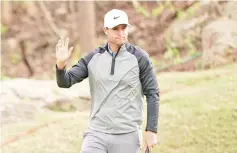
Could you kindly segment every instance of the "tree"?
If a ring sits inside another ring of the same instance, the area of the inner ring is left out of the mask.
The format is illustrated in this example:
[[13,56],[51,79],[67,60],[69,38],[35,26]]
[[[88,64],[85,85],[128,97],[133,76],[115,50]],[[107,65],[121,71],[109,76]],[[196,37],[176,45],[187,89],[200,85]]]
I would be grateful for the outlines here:
[[[95,21],[95,5],[93,1],[81,1],[79,2],[78,3],[78,10],[79,8],[78,15],[78,27],[80,46],[81,52],[87,52],[91,50],[96,47],[96,40]],[[76,30],[75,32],[77,32]]]

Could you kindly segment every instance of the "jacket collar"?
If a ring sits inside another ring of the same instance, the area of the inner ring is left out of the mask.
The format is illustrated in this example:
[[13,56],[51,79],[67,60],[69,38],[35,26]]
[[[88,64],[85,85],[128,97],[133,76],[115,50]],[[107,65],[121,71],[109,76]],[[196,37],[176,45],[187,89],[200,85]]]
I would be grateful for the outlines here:
[[[129,46],[130,46],[132,45],[128,42],[127,42],[123,44],[120,48],[118,52],[122,52],[126,51]],[[108,44],[109,46],[108,41],[106,44],[99,47],[100,48],[104,50],[109,52],[109,48]]]

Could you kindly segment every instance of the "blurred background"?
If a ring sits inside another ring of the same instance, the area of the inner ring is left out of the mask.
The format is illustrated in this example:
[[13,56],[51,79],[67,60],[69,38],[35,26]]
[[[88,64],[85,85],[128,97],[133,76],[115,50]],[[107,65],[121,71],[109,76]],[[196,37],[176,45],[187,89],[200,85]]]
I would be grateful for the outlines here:
[[79,152],[82,139],[82,132],[86,130],[90,106],[90,93],[87,79],[69,89],[59,89],[56,84],[55,67],[55,46],[61,37],[69,37],[70,41],[69,46],[74,46],[73,54],[67,68],[75,64],[84,54],[97,47],[106,43],[106,36],[103,31],[103,17],[106,12],[115,8],[124,10],[129,15],[129,21],[132,26],[129,31],[129,42],[140,47],[149,53],[156,71],[161,93],[159,131],[158,135],[159,144],[154,152],[224,153],[237,153],[237,146],[237,79],[236,66],[237,54],[237,1],[137,1],[132,1],[48,1],[1,1],[1,81],[2,87],[0,108],[1,112],[2,131],[1,148],[4,153],[25,152],[23,153],[42,152],[54,153],[63,152]]
[[[148,52],[154,60],[154,64],[161,69],[170,64],[176,64],[180,66],[169,67],[168,69],[180,71],[192,71],[203,67],[201,66],[209,67],[232,62],[236,60],[237,36],[236,32],[237,8],[237,3],[233,1],[210,2],[206,1],[201,2],[195,1],[151,1],[147,2],[133,1],[112,1],[78,2],[74,1],[66,2],[49,2],[44,1],[40,2],[2,2],[2,20],[1,24],[2,50],[2,78],[26,77],[43,79],[54,78],[55,74],[55,46],[61,35],[70,37],[70,46],[74,46],[73,65],[77,61],[82,54],[102,45],[106,42],[106,37],[103,31],[103,18],[105,13],[114,8],[122,9],[128,14],[130,23],[133,25],[130,30],[129,41],[142,48]],[[199,56],[205,54],[202,61],[192,56]],[[184,62],[189,56],[194,58],[188,62]],[[180,65],[177,63],[185,63]]]

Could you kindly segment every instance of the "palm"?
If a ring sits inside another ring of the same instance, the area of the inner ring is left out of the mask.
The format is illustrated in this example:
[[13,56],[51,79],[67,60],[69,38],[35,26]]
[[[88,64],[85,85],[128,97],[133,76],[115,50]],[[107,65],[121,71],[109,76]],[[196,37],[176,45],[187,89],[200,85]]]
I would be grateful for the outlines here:
[[71,56],[71,52],[73,48],[71,46],[70,50],[68,50],[69,38],[66,38],[66,40],[63,38],[61,38],[58,42],[58,44],[56,46],[56,57],[57,61],[62,62],[63,62],[67,61],[70,56]]

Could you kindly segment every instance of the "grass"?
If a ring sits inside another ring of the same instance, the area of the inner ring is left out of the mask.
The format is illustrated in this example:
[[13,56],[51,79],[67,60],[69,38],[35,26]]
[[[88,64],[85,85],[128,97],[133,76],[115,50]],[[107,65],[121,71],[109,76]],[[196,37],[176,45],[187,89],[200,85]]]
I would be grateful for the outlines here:
[[[159,142],[158,146],[151,153],[237,153],[237,77],[237,63],[220,68],[206,71],[175,73],[164,73],[158,74],[158,78],[161,91],[166,89],[168,92],[161,94],[158,138]],[[34,120],[30,122],[24,122],[16,124],[10,124],[2,126],[2,142],[13,136],[21,133],[34,126],[40,125],[46,122],[57,121],[39,129],[35,132],[24,136],[17,141],[8,144],[1,148],[3,153],[76,153],[80,152],[81,142],[82,144],[83,131],[87,128],[87,124],[89,112],[63,113],[46,111],[37,114]]]

